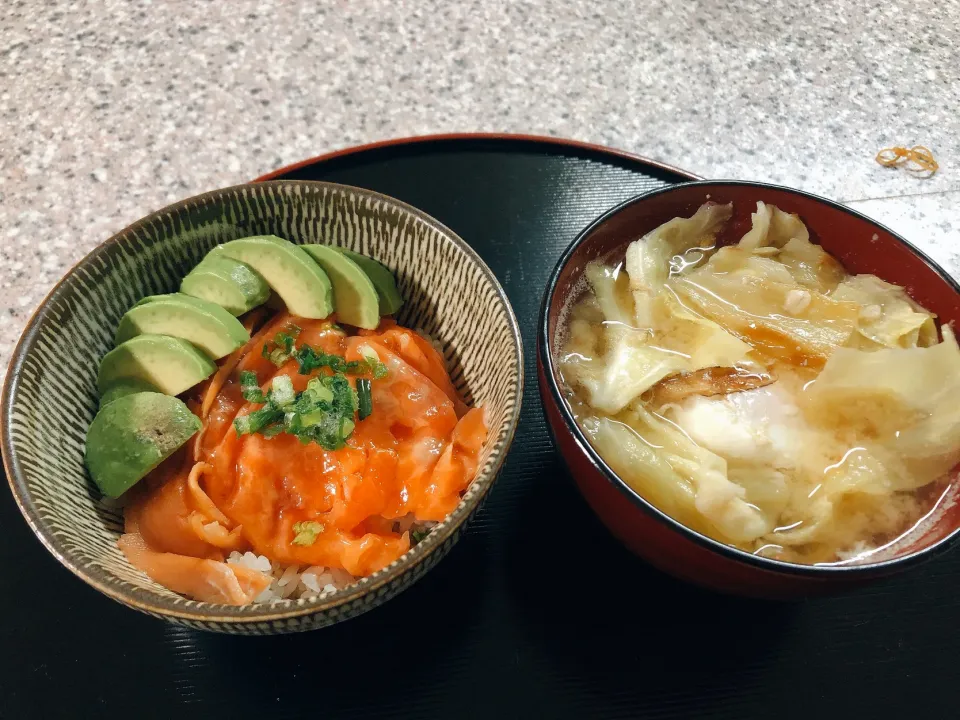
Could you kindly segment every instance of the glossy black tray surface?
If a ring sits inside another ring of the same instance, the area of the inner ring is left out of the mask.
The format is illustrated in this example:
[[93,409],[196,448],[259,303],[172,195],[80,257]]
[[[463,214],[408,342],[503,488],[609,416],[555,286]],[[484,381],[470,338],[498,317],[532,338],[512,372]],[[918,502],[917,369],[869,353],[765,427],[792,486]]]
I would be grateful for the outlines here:
[[544,424],[535,380],[535,321],[546,279],[561,252],[593,218],[633,195],[692,177],[676,170],[603,149],[529,138],[464,135],[385,144],[328,156],[281,172],[277,177],[332,181],[371,188],[419,207],[456,231],[480,253],[502,282],[520,320],[525,342],[527,380],[521,424],[502,476],[464,540],[424,580],[380,609],[338,626],[296,636],[232,637],[185,630],[133,612],[101,596],[59,566],[32,536],[8,492],[0,492],[0,718],[138,717],[143,718],[594,718],[942,718],[957,717],[956,680],[960,679],[960,552],[847,595],[790,604],[743,600],[704,592],[661,575],[622,549],[588,511],[554,452]]

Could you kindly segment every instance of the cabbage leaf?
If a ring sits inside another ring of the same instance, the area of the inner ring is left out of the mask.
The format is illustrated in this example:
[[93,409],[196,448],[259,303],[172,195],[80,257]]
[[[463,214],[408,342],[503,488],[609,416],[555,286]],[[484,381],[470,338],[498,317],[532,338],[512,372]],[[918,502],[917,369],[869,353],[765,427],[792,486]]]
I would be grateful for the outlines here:
[[[750,542],[772,530],[773,520],[763,514],[762,510],[746,502],[746,490],[727,478],[727,462],[718,455],[696,444],[676,426],[637,403],[620,416],[645,441],[656,448],[661,457],[694,490],[693,507],[707,522],[707,534],[715,538],[736,543]],[[635,468],[633,474],[642,475],[642,468]]]
[[715,244],[716,235],[732,215],[732,204],[720,205],[707,203],[700,207],[691,218],[676,218],[658,227],[638,240],[631,243],[626,252],[626,269],[635,303],[635,316],[637,327],[652,327],[653,321],[651,305],[654,297],[659,293],[670,274],[670,264],[673,257],[695,248],[711,249]]
[[901,287],[888,283],[873,275],[864,274],[849,277],[837,286],[831,297],[837,300],[856,302],[861,306],[858,334],[865,340],[857,345],[863,349],[882,347],[895,348],[928,347],[937,343],[937,332],[933,314],[919,307]]
[[816,380],[807,391],[807,410],[819,423],[856,429],[859,435],[869,440],[863,444],[888,468],[886,480],[894,490],[907,490],[923,486],[941,477],[960,462],[960,350],[950,326],[943,326],[943,342],[931,347],[890,348],[868,351],[842,347],[830,358]]
[[745,361],[752,347],[725,330],[715,322],[692,312],[683,306],[673,291],[661,292],[655,301],[655,315],[658,331],[652,341],[659,346],[686,356],[688,360],[682,371],[689,372],[711,367],[732,367]]
[[584,268],[585,275],[593,290],[605,321],[633,326],[633,311],[629,289],[629,278],[617,268],[611,268],[598,261],[592,261]]
[[605,350],[601,356],[585,356],[569,352],[564,358],[562,369],[565,377],[585,390],[588,403],[595,409],[615,415],[636,398],[667,376],[685,369],[687,362],[684,357],[647,344],[649,334],[643,331],[619,327],[605,328]]
[[752,214],[752,227],[742,238],[738,244],[739,248],[748,252],[765,247],[781,248],[791,239],[798,238],[805,241],[809,241],[809,233],[806,227],[797,215],[785,212],[774,206],[758,201],[757,206],[757,211]]
[[822,293],[831,293],[847,275],[843,266],[820,246],[813,243],[805,238],[795,237],[784,245],[776,259],[788,268],[795,281],[800,285]]
[[[837,301],[816,292],[800,290],[797,286],[742,274],[714,274],[709,265],[685,277],[676,279],[671,283],[685,304],[718,323],[744,341],[778,359],[797,365],[822,363],[839,347],[845,345],[856,329],[859,309],[855,303]],[[804,301],[800,310],[787,314],[799,292]]]

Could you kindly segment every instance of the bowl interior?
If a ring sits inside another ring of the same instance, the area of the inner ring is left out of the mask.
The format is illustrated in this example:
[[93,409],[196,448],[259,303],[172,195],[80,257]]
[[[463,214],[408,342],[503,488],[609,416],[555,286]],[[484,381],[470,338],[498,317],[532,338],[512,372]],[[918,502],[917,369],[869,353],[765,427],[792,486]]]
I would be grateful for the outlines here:
[[[549,379],[560,389],[563,383],[552,355],[562,342],[563,316],[585,287],[581,281],[586,264],[595,259],[624,253],[627,245],[672,218],[690,216],[705,202],[734,203],[734,216],[718,239],[722,245],[738,241],[750,228],[758,200],[799,215],[809,229],[812,238],[854,274],[871,273],[887,281],[904,287],[913,299],[937,315],[940,323],[956,323],[960,318],[960,287],[947,273],[898,235],[860,214],[834,202],[794,190],[756,183],[728,181],[720,182],[699,182],[676,186],[631,200],[604,216],[588,227],[561,258],[546,303],[543,336]],[[819,568],[815,570],[866,567],[930,550],[960,532],[960,483],[954,482],[945,496],[914,533],[874,554],[869,563]],[[676,523],[643,499],[615,475],[580,432],[565,401],[560,408],[569,429],[597,466],[632,500],[659,517],[712,546],[726,547]],[[761,558],[727,547],[752,563],[801,569],[813,568]]]
[[[83,259],[47,297],[26,329],[11,363],[3,400],[3,451],[11,486],[22,511],[41,541],[74,573],[117,600],[154,614],[181,619],[215,619],[219,622],[299,616],[345,604],[392,581],[442,546],[477,506],[495,478],[516,426],[522,388],[522,351],[517,323],[504,293],[489,269],[463,241],[435,220],[402,203],[373,192],[325,183],[277,181],[218,190],[168,207],[123,230]],[[101,497],[84,469],[84,433],[97,410],[96,374],[100,358],[112,347],[113,333],[122,314],[144,296],[178,291],[180,280],[214,245],[240,237],[272,233],[296,243],[321,242],[345,247],[378,259],[394,271],[405,302],[397,320],[440,341],[456,387],[467,402],[485,407],[490,434],[477,477],[457,509],[429,536],[392,565],[329,598],[234,607],[190,601],[162,587],[131,567],[115,545],[122,528],[122,512]]]

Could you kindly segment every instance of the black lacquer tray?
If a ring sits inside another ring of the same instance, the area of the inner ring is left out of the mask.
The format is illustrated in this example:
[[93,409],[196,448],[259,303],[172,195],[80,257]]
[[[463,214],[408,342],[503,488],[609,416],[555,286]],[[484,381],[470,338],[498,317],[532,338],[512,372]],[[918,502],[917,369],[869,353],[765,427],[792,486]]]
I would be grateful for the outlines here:
[[662,576],[618,546],[582,502],[549,443],[536,386],[534,343],[536,316],[547,277],[562,251],[588,222],[632,195],[694,177],[676,169],[602,148],[542,138],[473,135],[422,138],[351,149],[281,170],[272,177],[333,181],[370,188],[406,201],[448,224],[480,253],[504,285],[524,331],[527,382],[521,424],[502,476],[466,537],[424,580],[383,607],[347,623],[303,635],[247,638],[207,634],[174,627],[114,604],[61,568],[32,536],[8,492],[0,492],[0,718],[104,717],[175,718],[614,718],[956,718],[960,676],[960,552],[844,596],[790,604],[745,600],[711,594]]

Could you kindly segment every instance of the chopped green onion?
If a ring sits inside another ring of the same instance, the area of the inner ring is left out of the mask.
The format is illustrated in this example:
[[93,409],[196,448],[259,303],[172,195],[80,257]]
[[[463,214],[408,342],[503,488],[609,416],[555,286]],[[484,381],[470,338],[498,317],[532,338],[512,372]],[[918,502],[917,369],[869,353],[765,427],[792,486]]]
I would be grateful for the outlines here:
[[429,533],[429,529],[423,530],[411,530],[411,545],[415,545],[422,541]]
[[286,432],[293,434],[299,434],[299,432],[302,428],[302,416],[293,411],[287,411],[284,413],[282,429]]
[[266,398],[260,387],[256,373],[249,371],[243,371],[240,373],[241,393],[245,400],[255,403],[262,403],[266,402]]
[[347,373],[356,374],[363,371],[363,363],[355,361],[348,362],[341,356],[318,351],[307,345],[303,345],[293,354],[299,365],[299,374],[307,374],[321,368],[329,368],[335,373]]
[[317,402],[325,402],[329,403],[333,401],[334,396],[332,391],[324,385],[320,378],[312,378],[308,383],[307,390],[310,391]]
[[370,373],[378,379],[386,376],[387,372],[386,366],[381,363],[375,351],[367,346],[361,347],[360,352],[365,355],[363,361],[346,361],[343,357],[316,350],[308,345],[301,345],[293,354],[299,365],[299,373],[305,375],[321,368],[328,368],[336,374],[341,373],[355,375]]
[[360,353],[364,358],[365,362],[374,379],[381,379],[387,376],[388,372],[384,363],[382,363],[376,351],[368,345],[363,345],[358,348]]
[[317,369],[324,367],[329,367],[336,372],[337,368],[335,366],[337,361],[344,361],[337,356],[327,354],[322,352],[318,352],[308,345],[301,345],[294,354],[299,366],[299,373],[305,375]]
[[271,382],[269,392],[264,393],[254,372],[244,371],[240,375],[242,393],[249,402],[263,403],[263,408],[234,419],[234,424],[239,435],[260,433],[269,438],[284,433],[296,436],[304,445],[313,442],[330,451],[342,449],[355,429],[356,413],[361,420],[369,417],[373,409],[371,377],[358,377],[355,390],[346,375],[372,375],[374,380],[386,374],[386,368],[372,348],[365,346],[361,349],[362,360],[348,362],[344,357],[312,348],[308,345],[294,346],[294,339],[300,331],[296,326],[289,326],[264,346],[264,355],[279,365],[291,357],[297,360],[301,375],[326,367],[332,374],[322,374],[310,378],[303,392],[296,392],[290,375],[278,375]]
[[259,432],[266,438],[272,438],[284,431],[283,425],[277,423],[270,425]]
[[278,375],[273,379],[271,389],[268,396],[271,403],[280,407],[285,407],[293,403],[296,398],[296,394],[293,387],[292,379],[286,375]]
[[292,544],[302,546],[310,546],[314,544],[318,535],[324,531],[324,524],[314,521],[303,521],[295,523],[292,528],[295,534]]
[[300,415],[300,421],[303,427],[309,428],[322,422],[327,413],[322,410],[317,410]]
[[358,416],[360,420],[366,419],[372,412],[371,380],[365,378],[361,378],[356,381],[356,388],[358,399]]
[[234,426],[238,435],[244,435],[259,432],[269,425],[282,419],[283,415],[282,411],[268,405],[263,408],[250,413],[246,415],[239,416],[234,419]]
[[233,422],[236,432],[240,436],[253,433],[253,424],[249,415],[245,415],[243,416],[237,416]]
[[326,414],[321,422],[310,427],[310,436],[312,440],[328,451],[334,451],[345,447],[345,437],[342,433],[343,419],[332,414]]
[[299,335],[301,331],[299,327],[291,323],[287,325],[283,331],[278,332],[275,336],[273,341],[265,343],[262,350],[262,356],[270,360],[274,365],[278,367],[282,365],[290,358],[293,353],[295,340]]
[[322,377],[321,381],[324,387],[331,391],[333,397],[330,403],[334,412],[338,415],[344,417],[351,417],[357,408],[357,402],[356,395],[345,375],[340,374]]

